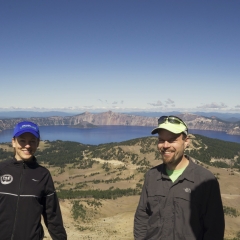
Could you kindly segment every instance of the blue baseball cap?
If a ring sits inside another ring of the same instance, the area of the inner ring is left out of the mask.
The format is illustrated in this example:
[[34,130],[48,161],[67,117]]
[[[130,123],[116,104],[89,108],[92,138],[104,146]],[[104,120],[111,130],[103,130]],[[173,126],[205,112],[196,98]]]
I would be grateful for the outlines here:
[[21,135],[22,134],[27,132],[32,134],[39,139],[40,138],[40,134],[38,126],[34,123],[29,121],[22,121],[24,122],[20,122],[15,126],[13,134],[13,137],[17,137]]

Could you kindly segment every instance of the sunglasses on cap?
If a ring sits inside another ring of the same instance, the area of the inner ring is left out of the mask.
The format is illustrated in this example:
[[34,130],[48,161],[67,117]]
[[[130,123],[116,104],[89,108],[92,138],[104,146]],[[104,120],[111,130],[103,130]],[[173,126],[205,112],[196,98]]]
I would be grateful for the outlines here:
[[158,125],[159,125],[166,122],[166,121],[172,124],[176,124],[180,125],[178,124],[183,124],[186,128],[187,132],[188,130],[187,125],[186,125],[184,121],[183,121],[179,118],[175,116],[161,116],[158,120]]

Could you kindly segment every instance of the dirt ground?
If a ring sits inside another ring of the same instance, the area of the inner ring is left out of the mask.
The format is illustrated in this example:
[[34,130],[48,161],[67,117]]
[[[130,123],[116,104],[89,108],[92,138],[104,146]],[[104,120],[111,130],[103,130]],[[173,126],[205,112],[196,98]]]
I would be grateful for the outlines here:
[[[77,240],[82,239],[95,240],[133,240],[133,220],[134,214],[139,197],[137,196],[132,196],[128,197],[124,197],[114,200],[101,200],[102,206],[98,209],[98,213],[95,219],[92,219],[91,223],[84,223],[80,221],[74,221],[71,215],[70,208],[71,210],[71,201],[68,200],[60,201],[61,210],[65,227],[69,240]],[[51,238],[47,230],[45,229],[45,240],[51,239]],[[79,226],[88,229],[82,231],[78,229]]]
[[[139,200],[139,196],[131,196],[119,198],[115,200],[101,200],[102,206],[97,210],[98,214],[92,219],[90,223],[84,223],[80,220],[74,221],[71,215],[71,210],[72,204],[70,200],[61,200],[60,204],[62,212],[64,224],[66,229],[69,240],[77,240],[81,239],[85,240],[133,240],[133,224],[134,214]],[[225,234],[225,238],[235,238],[236,230],[239,229],[240,223],[240,215],[236,218],[229,216],[225,216],[226,227]],[[237,207],[239,210],[240,195],[222,194],[223,204],[227,206]],[[46,240],[50,240],[51,239],[47,230],[45,230]],[[84,230],[80,230],[79,228],[85,228]]]

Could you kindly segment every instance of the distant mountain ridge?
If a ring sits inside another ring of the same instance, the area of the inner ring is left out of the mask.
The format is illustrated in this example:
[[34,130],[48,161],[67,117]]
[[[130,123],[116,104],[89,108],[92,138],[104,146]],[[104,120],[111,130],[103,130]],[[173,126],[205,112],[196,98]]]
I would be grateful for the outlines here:
[[[148,117],[130,114],[119,113],[108,111],[109,112],[98,113],[94,113],[84,112],[84,113],[72,116],[62,116],[42,117],[18,118],[0,119],[0,131],[8,129],[12,129],[17,122],[25,120],[33,121],[40,126],[68,125],[72,126],[80,124],[84,121],[94,125],[105,125],[144,126],[150,126],[154,127],[157,126],[157,121],[158,117]],[[194,114],[188,113],[177,114],[187,123],[189,129],[204,130],[222,131],[232,135],[240,135],[240,121],[236,122],[229,122],[219,119],[215,117],[205,117]]]
[[[213,116],[225,121],[234,122],[240,121],[240,113],[228,113],[210,112],[191,112],[191,113],[199,116],[208,117],[213,117]],[[181,112],[173,111],[175,112],[130,112],[125,114],[129,114],[143,116],[154,117],[158,117],[164,115],[168,115],[166,116],[173,115],[178,115],[183,113]]]

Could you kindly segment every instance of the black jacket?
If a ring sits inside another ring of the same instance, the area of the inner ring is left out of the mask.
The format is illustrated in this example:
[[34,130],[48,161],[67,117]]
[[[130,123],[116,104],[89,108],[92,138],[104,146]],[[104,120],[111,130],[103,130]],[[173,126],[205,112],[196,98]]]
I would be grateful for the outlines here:
[[0,163],[0,240],[38,240],[43,239],[44,235],[43,229],[41,223],[41,215],[43,216],[45,224],[53,240],[66,240],[67,238],[65,230],[63,226],[62,218],[59,204],[50,172],[45,168],[38,164],[35,158],[31,161],[18,161],[15,159],[8,160]]
[[189,164],[182,174],[174,183],[170,179],[166,173],[164,164],[159,165],[149,170],[146,176],[140,200],[135,214],[134,223],[134,236],[136,240],[157,240],[161,239],[168,240],[223,240],[225,223],[222,203],[218,181],[211,172],[194,163],[193,159],[189,158]]

